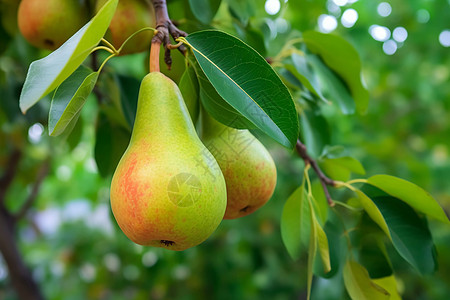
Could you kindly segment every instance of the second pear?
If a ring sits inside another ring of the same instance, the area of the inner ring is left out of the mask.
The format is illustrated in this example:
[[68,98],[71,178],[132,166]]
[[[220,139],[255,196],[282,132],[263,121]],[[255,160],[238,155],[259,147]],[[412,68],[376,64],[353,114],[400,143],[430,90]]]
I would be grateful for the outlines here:
[[224,125],[214,119],[203,109],[202,112],[202,141],[214,156],[220,167],[225,178],[227,193],[227,206],[224,219],[233,219],[246,216],[265,204],[271,197],[275,189],[277,176],[276,167],[274,162],[270,154],[261,142],[257,139],[247,130],[239,130]]

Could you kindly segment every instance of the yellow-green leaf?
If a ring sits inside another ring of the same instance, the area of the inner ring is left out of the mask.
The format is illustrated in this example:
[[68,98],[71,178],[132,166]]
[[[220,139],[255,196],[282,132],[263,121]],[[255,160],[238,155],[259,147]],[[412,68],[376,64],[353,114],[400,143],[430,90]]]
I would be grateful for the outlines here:
[[376,175],[368,178],[368,183],[405,202],[417,210],[429,216],[446,223],[450,223],[450,222],[442,208],[434,198],[427,192],[418,186],[405,180],[389,175]]
[[377,284],[370,278],[367,270],[361,265],[356,262],[351,260],[347,260],[343,270],[344,283],[350,297],[355,300],[386,300],[390,299],[390,293]]
[[392,238],[387,224],[382,214],[374,202],[366,195],[361,191],[357,190],[355,191],[358,197],[358,199],[360,203],[364,209],[373,221],[379,225],[381,229],[385,232],[388,237],[392,240]]
[[374,282],[389,292],[390,296],[389,300],[400,300],[402,299],[398,292],[397,287],[397,283],[395,278],[394,275],[393,275],[381,278],[373,279],[373,283]]

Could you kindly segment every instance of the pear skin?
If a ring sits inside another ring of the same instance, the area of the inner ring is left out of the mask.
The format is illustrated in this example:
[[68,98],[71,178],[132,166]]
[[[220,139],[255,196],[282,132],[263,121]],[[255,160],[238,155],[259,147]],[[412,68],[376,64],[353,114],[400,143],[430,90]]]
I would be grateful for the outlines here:
[[22,0],[19,6],[18,13],[18,24],[20,31],[27,41],[36,47],[44,49],[54,50],[60,46],[84,25],[88,22],[89,17],[87,8],[79,0],[49,0],[45,1],[39,0]]
[[207,148],[211,151],[219,165],[225,178],[227,190],[227,206],[224,219],[233,219],[245,216],[253,212],[265,204],[271,197],[275,189],[277,176],[276,167],[274,162],[270,154],[261,142],[257,139],[247,130],[239,130],[224,125],[220,123],[207,114],[205,110],[202,110],[202,140]]
[[[109,27],[106,37],[113,45],[117,50],[127,38],[140,29],[147,27],[155,28],[156,24],[153,5],[144,0],[119,0],[116,10]],[[153,35],[152,31],[148,30],[140,33],[127,42],[120,55],[132,54],[149,50],[151,40]],[[97,0],[96,11],[98,11],[104,4],[108,0]]]
[[113,214],[122,231],[135,243],[142,245],[161,247],[173,250],[182,250],[195,246],[207,239],[215,230],[223,218],[226,206],[226,187],[224,178],[219,167],[211,154],[199,139],[186,107],[180,91],[174,82],[161,73],[153,72],[144,77],[140,88],[136,118],[130,142],[114,173],[111,184],[110,197]]

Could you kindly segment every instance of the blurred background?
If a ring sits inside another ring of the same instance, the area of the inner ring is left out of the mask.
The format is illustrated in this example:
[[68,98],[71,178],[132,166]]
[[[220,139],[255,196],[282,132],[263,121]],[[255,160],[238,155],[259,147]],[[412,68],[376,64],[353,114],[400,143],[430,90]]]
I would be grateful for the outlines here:
[[[102,109],[92,94],[88,100],[80,120],[70,137],[48,137],[47,114],[50,102],[45,99],[23,116],[18,109],[19,94],[29,65],[32,61],[50,53],[30,46],[18,32],[15,18],[18,1],[1,0],[0,54],[0,174],[5,173],[12,151],[20,152],[15,179],[6,192],[5,204],[10,211],[17,211],[35,189],[42,178],[34,204],[17,226],[17,243],[26,263],[47,299],[304,299],[306,294],[306,255],[296,262],[292,261],[282,243],[280,232],[280,220],[284,202],[301,182],[303,162],[292,153],[267,139],[263,140],[274,157],[278,171],[278,184],[273,198],[260,210],[242,219],[223,221],[219,228],[205,243],[182,252],[174,252],[135,245],[126,238],[115,223],[109,207],[110,175],[101,177],[95,157],[103,154],[96,144],[96,134],[99,129],[98,111]],[[343,36],[359,51],[363,67],[363,76],[371,95],[368,112],[364,115],[345,115],[332,105],[323,110],[328,122],[332,145],[341,145],[362,162],[369,176],[381,173],[397,176],[415,183],[430,192],[448,212],[450,205],[450,0],[421,0],[366,1],[344,0],[313,1],[291,0],[244,1],[249,5],[240,10],[238,1],[223,1],[211,25],[242,37],[252,29],[252,36],[263,42],[262,54],[268,57],[276,55],[280,48],[276,44],[277,36],[296,30],[302,31],[312,29]],[[404,299],[448,299],[450,288],[450,237],[448,226],[430,220],[433,237],[437,247],[439,268],[434,275],[422,277],[398,257],[393,260]],[[139,79],[144,76],[147,53],[115,58],[108,66],[121,74]],[[189,10],[180,10],[183,0],[168,1],[171,18],[179,21],[180,27],[190,32]],[[0,256],[0,299],[16,299],[5,263]],[[343,286],[323,285],[315,295],[315,299],[340,299]],[[242,13],[248,17],[246,31],[241,30]],[[229,13],[229,7],[240,13],[237,17]]]

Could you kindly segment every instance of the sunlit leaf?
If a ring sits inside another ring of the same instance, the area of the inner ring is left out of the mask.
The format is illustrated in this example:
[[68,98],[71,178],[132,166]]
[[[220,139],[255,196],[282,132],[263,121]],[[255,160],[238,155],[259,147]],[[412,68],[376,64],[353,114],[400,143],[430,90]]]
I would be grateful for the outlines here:
[[335,180],[347,181],[349,179],[352,172],[363,175],[365,174],[365,170],[359,161],[351,157],[341,157],[337,158],[323,158],[319,160],[319,165],[327,175]]
[[287,88],[272,68],[260,54],[238,39],[230,35],[219,31],[209,30],[192,33],[186,39],[193,51],[196,58],[204,73],[222,98],[258,128],[278,142],[286,147],[293,148],[298,136],[298,119],[293,100]]
[[379,300],[390,299],[389,293],[383,288],[377,284],[370,278],[368,273],[366,269],[362,266],[356,262],[352,260],[347,260],[343,270],[344,283],[348,293],[352,299],[359,300]]
[[429,216],[446,223],[450,223],[450,222],[442,208],[430,194],[418,186],[405,180],[389,175],[376,175],[368,178],[368,183],[405,202],[417,210]]
[[[44,58],[33,62],[30,66],[20,97],[20,108],[24,114],[28,109],[58,86],[75,71],[88,56],[93,48],[98,44],[105,33],[110,23],[116,8],[118,0],[109,0],[92,19],[60,47]],[[58,27],[58,24],[53,25]]]
[[394,275],[393,275],[381,278],[373,279],[373,282],[385,289],[390,295],[390,300],[400,300],[402,299],[398,292],[396,279],[395,279]]
[[317,240],[319,252],[322,262],[325,274],[326,273],[327,273],[331,270],[330,259],[330,254],[328,241],[327,236],[315,217],[314,217],[313,221],[315,222],[315,227],[317,235]]

